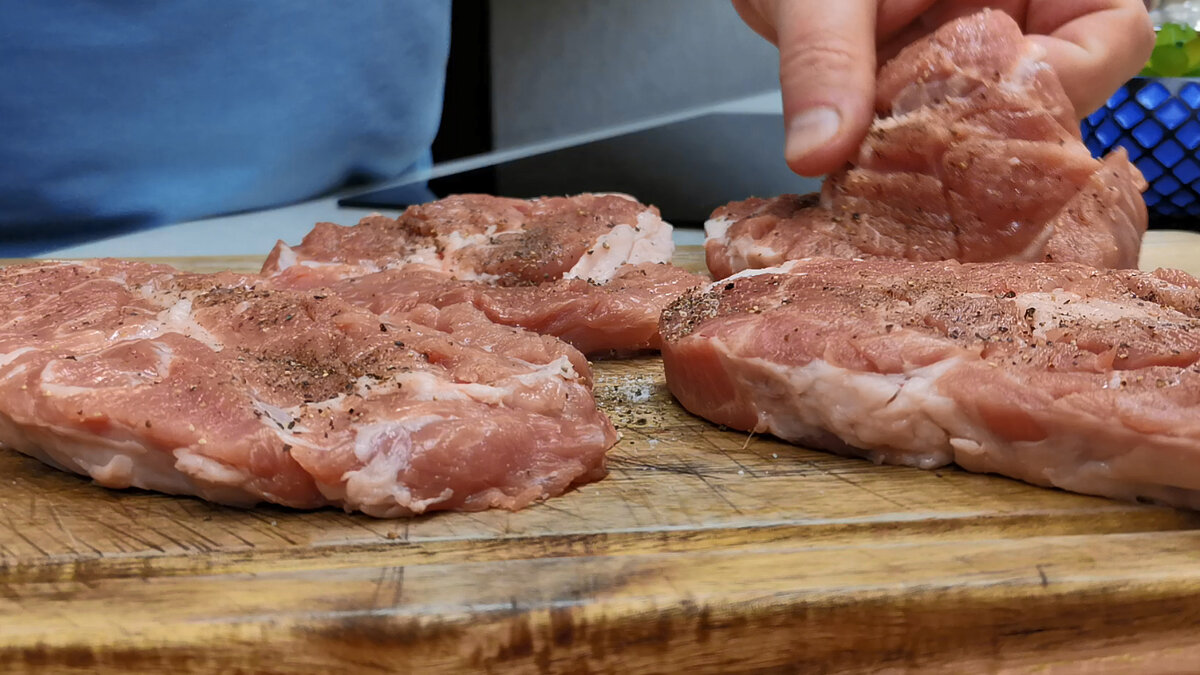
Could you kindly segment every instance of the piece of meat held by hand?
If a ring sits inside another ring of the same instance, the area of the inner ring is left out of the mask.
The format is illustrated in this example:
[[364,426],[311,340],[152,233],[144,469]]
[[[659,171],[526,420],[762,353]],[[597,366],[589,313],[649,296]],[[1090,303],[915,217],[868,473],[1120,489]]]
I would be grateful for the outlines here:
[[1144,499],[1200,509],[1200,281],[1178,271],[1101,270],[1077,264],[914,262],[823,258],[790,262],[779,268],[745,271],[680,298],[663,314],[663,356],[669,388],[686,409],[715,423],[772,435],[803,445],[887,463],[932,468],[953,462],[970,471],[996,473],[1039,485],[1123,499]]
[[[458,195],[406,209],[396,220],[375,214],[349,228],[321,222],[295,248],[279,242],[263,265],[263,273],[271,277],[295,266],[307,269],[292,272],[293,283],[317,287],[332,281],[416,264],[442,271],[460,280],[476,280],[507,286],[576,278],[606,284],[624,264],[668,263],[674,251],[671,226],[663,221],[655,208],[618,194],[588,194],[525,200],[479,195]],[[308,274],[312,281],[301,281]]]
[[1053,70],[1042,59],[1041,47],[1023,37],[1017,24],[1004,12],[987,10],[951,23],[908,47],[880,69],[877,84],[877,116],[857,155],[846,168],[828,177],[820,195],[751,199],[718,208],[706,225],[706,255],[709,268],[718,279],[744,269],[767,267],[806,257],[887,258],[916,260],[1075,262],[1102,268],[1135,268],[1147,219],[1143,177],[1120,148],[1102,160],[1094,159],[1082,142],[1076,116]]
[[46,263],[0,269],[0,444],[113,488],[137,487],[243,506],[265,501],[302,509],[330,505],[386,518],[439,510],[516,509],[604,475],[604,453],[616,441],[616,432],[592,399],[590,370],[582,354],[559,340],[492,323],[471,305],[415,306],[386,319],[327,294],[269,289],[257,275],[182,273],[163,266],[104,260],[75,264]]

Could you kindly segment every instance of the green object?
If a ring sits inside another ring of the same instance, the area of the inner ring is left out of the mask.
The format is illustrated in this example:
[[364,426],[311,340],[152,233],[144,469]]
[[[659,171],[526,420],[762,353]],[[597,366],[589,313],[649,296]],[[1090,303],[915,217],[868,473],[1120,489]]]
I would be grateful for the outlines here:
[[1156,42],[1156,46],[1162,46],[1169,45],[1182,46],[1186,43],[1195,40],[1197,36],[1196,30],[1189,26],[1171,23],[1166,23],[1157,31]]
[[1193,77],[1200,73],[1200,37],[1195,29],[1190,26],[1172,23],[1167,23],[1157,30],[1156,44],[1149,61],[1141,73],[1142,76],[1161,77]]
[[1173,45],[1162,45],[1154,48],[1149,64],[1150,69],[1160,76],[1165,77],[1179,77],[1189,70],[1189,63],[1188,56],[1184,49]]

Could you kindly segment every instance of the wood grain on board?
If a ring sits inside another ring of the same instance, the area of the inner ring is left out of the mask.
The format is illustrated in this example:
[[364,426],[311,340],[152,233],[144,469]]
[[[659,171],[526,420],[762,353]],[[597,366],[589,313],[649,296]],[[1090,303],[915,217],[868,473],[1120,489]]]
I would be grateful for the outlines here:
[[[494,672],[674,672],[690,668],[723,672],[783,668],[805,671],[904,669],[955,672],[1038,669],[1047,672],[1189,670],[1200,660],[1200,514],[1076,495],[952,469],[929,472],[843,458],[715,427],[680,410],[666,391],[658,358],[596,363],[598,399],[624,436],[610,454],[608,478],[516,513],[440,514],[391,522],[327,509],[308,513],[272,507],[241,510],[135,490],[109,491],[11,452],[0,452],[0,668],[76,668],[90,672],[205,669],[262,671],[479,670]],[[1200,235],[1152,232],[1147,238],[1142,266],[1168,265],[1200,272]],[[167,259],[186,269],[255,269],[258,257]],[[703,266],[699,249],[688,248],[677,259],[691,268]]]

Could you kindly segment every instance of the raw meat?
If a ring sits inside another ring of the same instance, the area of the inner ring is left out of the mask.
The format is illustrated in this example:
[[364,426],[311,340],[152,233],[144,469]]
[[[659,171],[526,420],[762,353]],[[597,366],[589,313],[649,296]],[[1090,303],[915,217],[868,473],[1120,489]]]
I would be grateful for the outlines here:
[[1081,141],[1078,122],[1054,72],[1041,59],[1041,47],[1024,39],[1017,24],[1004,12],[987,10],[951,23],[905,49],[878,74],[877,117],[852,164],[827,179],[820,195],[751,199],[718,208],[706,226],[707,265],[718,279],[743,269],[768,267],[803,257],[898,258],[917,260],[1076,262],[1098,267],[1135,268],[1148,213],[1140,194],[1147,183],[1120,148],[1103,160],[1094,159]]
[[589,368],[582,354],[558,340],[492,324],[470,305],[417,306],[384,319],[330,295],[266,289],[254,275],[179,273],[162,266],[106,260],[76,264],[46,263],[0,269],[0,444],[112,487],[138,487],[244,506],[264,501],[300,508],[334,505],[386,518],[437,510],[515,509],[604,475],[604,454],[617,434],[591,398]]
[[440,307],[461,302],[470,302],[495,322],[560,337],[592,357],[628,355],[659,348],[658,319],[664,306],[683,292],[708,280],[668,264],[674,249],[670,228],[654,210],[622,195],[586,195],[525,201],[480,195],[462,195],[407,209],[397,220],[372,215],[353,228],[321,223],[294,249],[279,242],[263,268],[275,287],[298,289],[326,288],[379,314],[402,311],[422,302]]
[[[658,318],[663,308],[681,294],[706,282],[704,278],[668,264],[623,265],[607,284],[596,284],[576,278],[523,286],[501,286],[471,281],[455,280],[444,272],[413,266],[333,282],[328,288],[342,299],[386,316],[404,312],[421,303],[440,307],[467,302],[483,312],[491,321],[561,338],[589,356],[619,356],[659,348]],[[285,271],[277,280],[286,280],[288,275]]]
[[792,442],[887,463],[932,468],[954,462],[971,471],[997,473],[1037,484],[1090,494],[1200,508],[1200,281],[1178,271],[1099,270],[1076,264],[915,262],[824,258],[789,262],[781,268],[749,270],[685,295],[665,311],[663,356],[669,388],[688,411],[735,429],[767,432]]
[[586,194],[577,196],[522,200],[482,195],[459,195],[411,207],[395,220],[379,215],[370,216],[351,228],[321,222],[294,248],[279,241],[263,266],[263,274],[274,275],[296,264],[310,268],[309,284],[322,285],[334,280],[415,264],[444,271],[461,280],[480,280],[508,286],[574,278],[606,283],[623,264],[668,262],[674,250],[671,226],[662,220],[657,210],[626,196],[613,194]]

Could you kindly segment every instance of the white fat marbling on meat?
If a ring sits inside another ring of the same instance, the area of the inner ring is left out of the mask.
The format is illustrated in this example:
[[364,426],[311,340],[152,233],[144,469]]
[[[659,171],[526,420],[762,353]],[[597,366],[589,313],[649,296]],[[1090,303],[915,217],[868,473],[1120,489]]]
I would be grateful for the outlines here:
[[711,218],[704,223],[704,228],[706,239],[710,239],[723,240],[727,238],[729,228],[737,221],[722,216],[715,218]]
[[675,251],[672,226],[650,210],[640,212],[637,216],[635,230],[641,233],[641,237],[635,240],[631,249],[627,264],[655,263],[662,263],[669,262]]
[[[264,403],[255,399],[254,408],[263,412],[260,421],[274,436],[287,445],[302,446],[319,450],[325,448],[327,444],[319,434],[324,427],[321,412],[327,410],[342,413],[346,405],[347,396],[339,394],[329,399],[283,408]],[[384,394],[390,388],[381,385],[374,388],[377,394]],[[305,418],[319,422],[315,428],[304,423]]]
[[388,454],[395,460],[392,480],[393,484],[396,473],[407,468],[411,459],[412,445],[412,436],[430,424],[446,421],[446,417],[439,415],[421,415],[401,420],[378,422],[360,425],[356,429],[354,447],[355,456],[364,463],[368,463],[381,453]]
[[24,354],[39,351],[36,347],[21,347],[11,351],[0,355],[0,367],[4,367],[14,362]]
[[104,369],[104,378],[102,382],[93,382],[86,385],[64,384],[62,369],[75,362],[104,357],[100,355],[86,355],[72,359],[56,359],[51,361],[42,369],[38,386],[42,395],[52,397],[93,396],[99,391],[115,389],[121,390],[156,384],[163,380],[169,375],[174,356],[173,350],[167,345],[157,342],[148,342],[148,346],[155,352],[156,360],[153,369],[123,370],[114,366]]
[[[347,406],[348,395],[340,393],[327,399],[285,407],[277,406],[268,402],[255,393],[251,395],[251,405],[257,413],[261,423],[285,443],[292,445],[302,445],[319,449],[323,445],[312,440],[309,435],[315,430],[308,427],[301,421],[307,416],[320,415],[325,411],[338,411]],[[367,376],[360,376],[353,381],[353,390],[357,396],[363,399],[385,395],[397,391],[402,384],[394,379],[381,381]]]
[[883,374],[854,371],[817,359],[803,366],[787,366],[764,359],[735,357],[726,353],[725,358],[741,362],[737,369],[730,368],[726,371],[741,381],[738,387],[755,401],[758,418],[755,432],[767,432],[793,442],[812,442],[831,433],[855,448],[852,452],[876,461],[927,468],[942,466],[954,460],[946,425],[955,418],[954,402],[937,392],[936,379],[962,361],[959,357],[901,374]]
[[530,365],[531,370],[499,380],[494,385],[449,382],[433,373],[418,371],[397,374],[390,382],[405,391],[407,399],[421,401],[445,401],[468,400],[490,405],[502,404],[520,389],[530,389],[551,381],[560,383],[577,380],[579,376],[568,359],[564,356],[544,365],[536,366]]
[[[488,405],[502,405],[521,391],[540,387],[547,383],[560,384],[577,381],[580,376],[568,358],[564,356],[542,365],[529,364],[530,370],[499,380],[495,384],[465,383],[449,382],[432,372],[414,371],[395,374],[391,379],[381,382],[367,378],[359,378],[356,388],[361,396],[371,395],[376,396],[390,391],[403,390],[408,401],[471,401]],[[264,423],[276,429],[274,419],[288,416],[284,426],[302,416],[300,406],[290,408],[280,408],[265,416]],[[342,393],[322,402],[303,404],[303,408],[310,413],[318,409],[340,407],[345,397]],[[295,424],[291,430],[286,429],[279,433],[309,432],[302,424]]]
[[284,270],[297,264],[298,257],[294,249],[290,246],[279,240],[276,246],[276,250],[278,254],[276,258],[276,267],[275,272],[279,272]]
[[639,203],[636,197],[626,193],[616,192],[597,192],[595,193],[590,193],[592,196],[597,197],[608,196],[621,198],[634,203]]
[[285,408],[273,405],[257,397],[252,397],[252,406],[255,411],[261,415],[260,419],[270,428],[275,431],[286,427],[293,422],[298,412],[297,407]]
[[151,378],[164,379],[170,375],[171,367],[175,357],[174,351],[169,345],[157,341],[149,343],[149,345],[156,355],[155,371],[151,374]]
[[179,448],[174,451],[176,462],[175,466],[178,470],[207,482],[226,485],[240,485],[248,481],[251,477],[248,472],[225,463],[198,453],[188,448]]
[[1036,43],[1027,41],[1024,53],[1014,67],[1006,73],[999,83],[1000,87],[1015,94],[1021,94],[1026,93],[1040,71],[1050,69],[1049,65],[1044,60],[1046,53],[1044,49]]
[[561,380],[570,381],[579,379],[579,375],[571,361],[567,356],[561,356],[548,363],[538,366],[528,364],[532,370],[509,377],[505,381],[513,380],[527,386],[534,386],[546,380]]
[[[483,232],[473,233],[467,233],[457,230],[453,230],[440,235],[438,239],[442,247],[443,255],[448,256],[464,248],[486,245],[489,239],[496,234],[496,226],[492,223]],[[434,250],[431,246],[430,250]]]
[[[298,264],[303,267],[314,269],[333,267],[344,267],[347,263],[335,261],[302,260]],[[360,274],[374,273],[383,269],[371,261],[360,261],[354,265],[361,270]]]
[[198,341],[204,344],[214,351],[221,351],[225,348],[214,335],[195,321],[193,313],[193,304],[190,298],[184,297],[160,313],[156,318],[160,324],[160,335],[164,333],[178,333],[184,336]]
[[424,246],[414,248],[401,259],[386,261],[382,266],[366,262],[362,263],[364,267],[373,267],[372,271],[379,271],[383,269],[397,269],[413,265],[424,265],[436,269],[445,269],[445,263],[436,246]]
[[219,475],[209,471],[193,475],[188,471],[195,463],[189,461],[177,467],[176,455],[147,447],[141,441],[84,434],[72,429],[53,426],[27,426],[15,423],[9,416],[0,414],[0,438],[4,439],[4,445],[58,469],[88,476],[104,487],[119,488],[134,487],[171,494],[192,494],[225,504],[249,506],[259,500],[248,494],[237,484],[212,481]]
[[21,363],[15,366],[6,368],[2,371],[0,371],[0,381],[4,381],[18,377],[26,373],[30,370],[30,365],[27,363]]
[[131,480],[135,470],[134,459],[127,454],[114,453],[107,463],[94,466],[89,472],[94,479],[101,484],[120,484]]
[[1111,372],[1108,380],[1103,387],[1106,389],[1116,389],[1120,388],[1123,380],[1127,375],[1121,371],[1115,370]]
[[460,383],[448,382],[434,373],[415,371],[398,375],[393,380],[406,391],[408,399],[419,401],[441,401],[470,400],[492,405],[499,404],[508,392],[500,387],[474,383]]
[[602,284],[611,281],[621,266],[628,264],[655,263],[669,262],[674,252],[674,244],[672,236],[672,227],[651,211],[647,210],[637,214],[636,225],[618,224],[599,237],[573,267],[565,274],[564,278],[579,278]]
[[385,514],[396,505],[415,513],[424,512],[428,507],[453,497],[453,490],[447,488],[435,497],[422,500],[414,500],[410,489],[396,478],[408,470],[414,453],[421,450],[413,444],[413,435],[430,424],[445,421],[441,415],[425,415],[403,420],[363,425],[358,428],[354,446],[355,456],[365,464],[362,468],[347,472],[342,476],[345,498],[355,503],[371,506],[373,513],[376,508]]
[[1049,330],[1055,329],[1061,324],[1069,325],[1082,322],[1094,325],[1112,324],[1124,319],[1144,321],[1178,321],[1186,323],[1200,323],[1181,313],[1155,305],[1146,305],[1154,311],[1127,302],[1119,303],[1101,299],[1085,298],[1073,292],[1056,291],[1048,293],[1023,293],[1013,298],[1020,312],[1031,322],[1033,335],[1040,339],[1047,339]]
[[[810,258],[792,260],[784,262],[778,266],[758,268],[746,268],[729,276],[710,283],[705,290],[711,291],[725,286],[731,282],[760,275],[787,274],[796,267],[812,259]],[[803,276],[808,273],[794,273],[795,276]]]
[[729,240],[727,247],[726,254],[733,269],[739,269],[769,267],[777,266],[785,262],[783,253],[759,242],[749,235],[743,235]]
[[[194,315],[193,298],[201,294],[200,291],[191,292],[179,297],[171,293],[164,293],[151,284],[136,289],[142,296],[156,304],[167,305],[164,309],[154,314],[152,319],[128,324],[116,330],[107,339],[111,342],[130,340],[152,340],[168,333],[176,333],[197,341],[203,344],[214,351],[222,351],[224,347],[219,339],[204,327],[195,321]],[[148,313],[142,315],[149,317]]]

